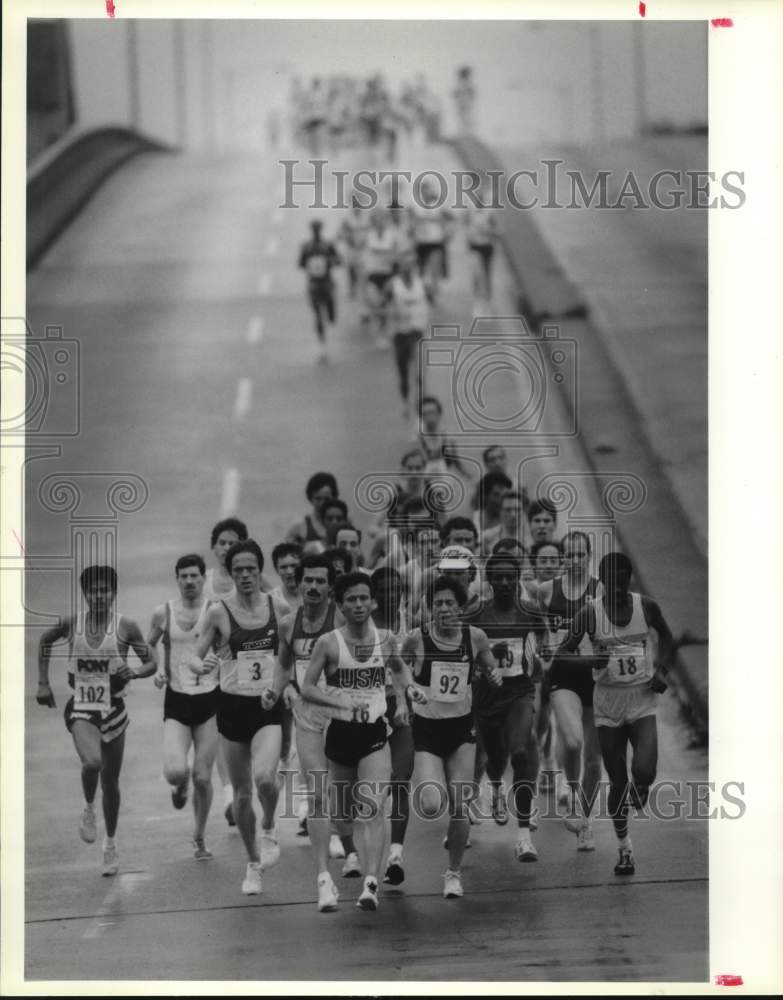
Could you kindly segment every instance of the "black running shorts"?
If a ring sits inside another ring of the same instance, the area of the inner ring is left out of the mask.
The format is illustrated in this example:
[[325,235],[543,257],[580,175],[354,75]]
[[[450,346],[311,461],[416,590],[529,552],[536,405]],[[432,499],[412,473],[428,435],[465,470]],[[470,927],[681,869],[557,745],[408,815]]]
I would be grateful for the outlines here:
[[414,714],[412,725],[415,752],[427,752],[445,760],[452,756],[463,744],[476,744],[476,736],[473,713],[458,717],[443,719],[432,719]]
[[189,728],[194,728],[203,724],[216,715],[218,703],[219,689],[190,695],[175,691],[167,686],[164,698],[164,720],[172,719]]
[[373,723],[366,723],[331,720],[326,732],[325,753],[328,760],[347,767],[356,767],[362,759],[383,748],[387,741],[387,726],[385,718],[381,717]]
[[280,699],[269,711],[262,709],[260,697],[235,695],[220,691],[217,708],[217,724],[219,733],[225,738],[233,742],[251,742],[256,733],[265,726],[282,726],[282,705]]

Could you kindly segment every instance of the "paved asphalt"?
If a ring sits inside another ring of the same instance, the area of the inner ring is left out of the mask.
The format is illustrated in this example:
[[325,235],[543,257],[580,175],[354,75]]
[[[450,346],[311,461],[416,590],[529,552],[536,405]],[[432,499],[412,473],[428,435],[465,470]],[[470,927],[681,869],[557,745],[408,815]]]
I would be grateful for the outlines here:
[[[331,364],[319,367],[295,253],[306,232],[307,210],[279,211],[280,169],[271,161],[149,155],[135,160],[107,183],[28,278],[29,319],[36,330],[54,324],[81,343],[81,435],[63,445],[62,459],[30,462],[24,545],[43,568],[28,575],[27,606],[31,615],[66,611],[69,575],[48,570],[69,553],[69,514],[44,511],[36,497],[39,484],[53,472],[135,474],[148,483],[149,497],[138,512],[118,516],[119,609],[147,627],[153,606],[174,593],[173,563],[182,551],[208,551],[209,530],[236,488],[237,508],[267,553],[304,508],[303,482],[319,467],[334,471],[353,510],[352,484],[364,473],[395,471],[411,432],[400,415],[391,356],[361,337],[354,308],[343,299]],[[67,696],[64,661],[52,663],[57,712],[34,703],[36,627],[26,632],[25,765],[25,976],[37,980],[118,980],[555,981],[559,980],[702,981],[707,979],[707,824],[703,819],[640,820],[632,827],[638,874],[622,884],[613,876],[614,838],[609,820],[596,820],[597,851],[582,855],[558,819],[544,819],[537,836],[539,864],[522,866],[513,860],[514,830],[486,820],[474,828],[464,870],[466,896],[459,902],[441,898],[443,824],[412,821],[405,852],[407,877],[400,891],[385,891],[376,915],[356,910],[357,883],[337,878],[343,896],[338,914],[317,914],[312,858],[292,819],[280,819],[282,861],[266,875],[264,895],[248,899],[239,893],[245,860],[238,836],[215,809],[206,830],[215,861],[199,865],[189,857],[189,812],[174,812],[160,766],[162,693],[140,680],[131,695],[119,836],[121,872],[114,880],[100,878],[100,843],[88,847],[76,836],[81,800],[77,760],[60,715]],[[663,697],[660,721],[660,779],[705,780],[706,753],[692,748],[672,698]],[[461,238],[438,320],[468,324],[470,317],[468,263]],[[571,439],[556,456],[527,465],[530,483],[562,464],[583,469],[578,443]],[[82,478],[87,516],[97,513],[106,489],[103,480]],[[513,300],[509,276],[501,269],[495,307],[505,312]],[[426,161],[453,165],[446,150],[430,150]],[[516,386],[510,381],[497,389],[511,397]]]

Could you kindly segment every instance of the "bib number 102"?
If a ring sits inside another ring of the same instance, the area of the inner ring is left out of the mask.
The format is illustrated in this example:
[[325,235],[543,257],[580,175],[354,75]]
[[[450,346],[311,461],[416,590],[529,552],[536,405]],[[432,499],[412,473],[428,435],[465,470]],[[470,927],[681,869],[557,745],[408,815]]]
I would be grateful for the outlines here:
[[77,684],[77,701],[83,704],[94,704],[100,706],[105,704],[104,697],[105,699],[106,690],[104,686],[95,686],[83,684]]

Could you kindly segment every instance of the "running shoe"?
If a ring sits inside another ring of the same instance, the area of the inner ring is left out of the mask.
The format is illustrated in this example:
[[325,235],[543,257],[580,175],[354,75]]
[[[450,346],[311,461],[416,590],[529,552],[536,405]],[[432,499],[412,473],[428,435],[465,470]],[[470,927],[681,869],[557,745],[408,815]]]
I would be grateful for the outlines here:
[[376,879],[371,876],[366,876],[363,890],[357,901],[357,907],[364,910],[371,911],[377,910],[378,906],[378,883]]
[[344,859],[346,856],[345,851],[338,835],[332,833],[329,843],[329,857],[332,859]]
[[534,862],[538,861],[538,855],[531,839],[529,830],[521,828],[515,849],[515,856],[518,861],[523,862]]
[[196,861],[205,861],[213,859],[213,854],[205,847],[204,838],[193,838],[193,856]]
[[398,852],[394,852],[389,854],[386,871],[383,880],[384,883],[396,886],[400,884],[404,881],[405,875],[402,863],[402,855]]
[[619,848],[619,859],[614,868],[614,874],[619,876],[632,875],[635,873],[635,864],[631,847],[628,846]]
[[556,778],[556,801],[561,808],[566,808],[570,807],[572,797],[571,788],[563,777],[562,772],[558,772]]
[[362,875],[357,852],[350,852],[347,856],[344,864],[342,868],[342,876],[349,878],[357,878]]
[[505,793],[502,787],[497,793],[493,793],[491,810],[493,819],[497,825],[503,826],[507,824],[509,818]]
[[595,851],[595,841],[591,823],[587,819],[577,835],[577,850],[582,852]]
[[308,837],[308,832],[307,817],[303,817],[299,822],[297,833],[297,837]]
[[444,882],[443,894],[444,898],[459,898],[463,896],[463,888],[461,880],[461,872],[447,869],[443,876]]
[[259,851],[261,868],[265,870],[273,866],[279,861],[280,855],[280,850],[278,842],[278,837],[276,829],[270,830],[262,830],[259,839]]
[[187,782],[182,786],[173,788],[171,792],[171,798],[173,807],[177,810],[183,809],[187,802],[188,798],[188,788]]
[[118,854],[116,847],[104,848],[103,855],[103,863],[102,876],[107,877],[117,875],[119,867]]
[[231,802],[226,807],[224,811],[224,815],[226,820],[229,827],[235,827],[236,824],[233,812],[233,807]]
[[79,834],[82,840],[87,843],[94,843],[97,836],[94,808],[86,805],[80,819],[79,828]]
[[259,862],[249,862],[247,865],[245,878],[242,884],[242,893],[246,895],[254,895],[261,894],[263,890],[262,883],[262,870]]
[[329,875],[326,874],[319,877],[317,881],[318,893],[318,908],[319,912],[333,912],[337,910],[338,906],[339,893],[334,883]]

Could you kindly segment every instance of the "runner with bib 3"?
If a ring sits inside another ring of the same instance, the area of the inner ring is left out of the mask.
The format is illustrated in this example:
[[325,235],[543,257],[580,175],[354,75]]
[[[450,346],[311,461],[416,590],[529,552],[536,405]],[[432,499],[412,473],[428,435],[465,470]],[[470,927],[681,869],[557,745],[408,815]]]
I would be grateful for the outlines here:
[[[263,553],[255,541],[249,539],[234,544],[226,554],[225,564],[234,581],[237,595],[210,606],[191,661],[193,671],[206,676],[219,661],[220,691],[217,710],[217,725],[234,794],[233,813],[249,858],[242,892],[255,895],[262,891],[261,871],[276,863],[280,854],[275,826],[275,813],[279,792],[277,777],[282,737],[282,713],[279,701],[282,685],[275,680],[275,661],[278,651],[278,621],[287,613],[287,606],[258,590],[264,562]],[[251,794],[255,785],[263,813],[260,845],[256,845],[256,825]],[[228,646],[230,658],[217,659],[216,650]]]

